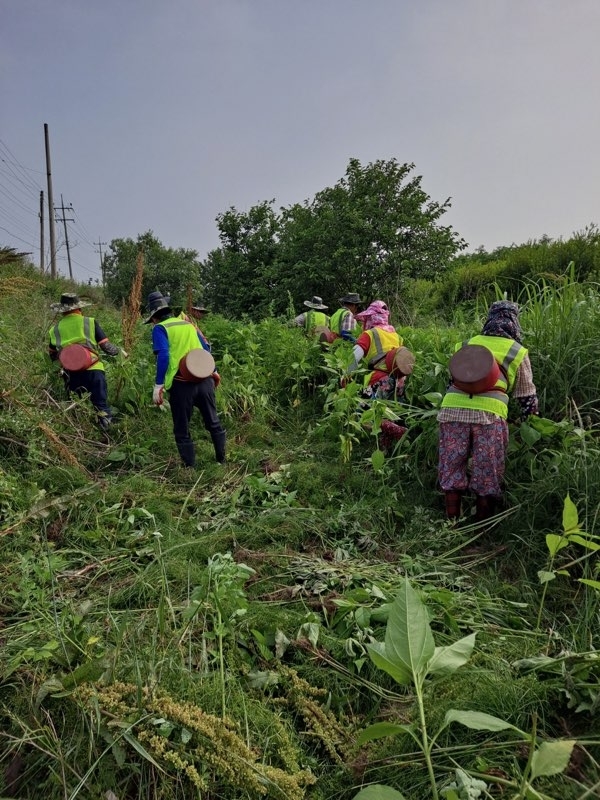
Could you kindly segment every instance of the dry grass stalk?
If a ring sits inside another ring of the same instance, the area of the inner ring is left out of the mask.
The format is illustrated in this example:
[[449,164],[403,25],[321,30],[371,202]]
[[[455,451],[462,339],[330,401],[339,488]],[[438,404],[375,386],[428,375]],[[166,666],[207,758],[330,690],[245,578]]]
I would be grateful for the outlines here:
[[144,267],[144,249],[140,248],[136,260],[136,272],[132,284],[130,293],[127,302],[123,307],[122,318],[122,331],[125,350],[130,352],[135,342],[135,330],[140,314],[141,301]]
[[61,440],[55,432],[44,423],[38,423],[38,427],[44,434],[52,446],[66,462],[77,468],[89,477],[91,477],[88,471],[77,459],[71,451]]

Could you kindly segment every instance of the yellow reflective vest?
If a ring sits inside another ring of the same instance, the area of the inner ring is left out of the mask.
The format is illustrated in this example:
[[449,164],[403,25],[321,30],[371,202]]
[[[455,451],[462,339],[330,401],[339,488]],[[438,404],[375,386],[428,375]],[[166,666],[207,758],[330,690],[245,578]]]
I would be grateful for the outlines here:
[[201,347],[196,327],[190,322],[179,317],[171,317],[156,324],[161,325],[166,331],[169,344],[169,362],[165,378],[165,389],[170,389],[172,385],[174,378],[178,370],[181,359],[194,349],[201,349]]
[[500,368],[500,376],[492,390],[481,394],[469,394],[452,385],[448,389],[442,401],[442,408],[457,408],[479,410],[493,413],[505,420],[508,414],[508,393],[513,389],[518,368],[528,353],[527,349],[514,340],[502,337],[478,335],[470,339],[465,343],[458,343],[455,348],[456,351],[465,344],[483,345],[491,351]]
[[[51,345],[59,352],[68,345],[77,344],[83,345],[99,358],[99,347],[95,335],[95,318],[86,317],[79,313],[72,312],[63,315],[59,322],[51,328],[49,336]],[[87,368],[90,370],[104,370],[104,364],[99,360]]]
[[368,368],[373,370],[378,369],[386,371],[385,363],[380,364],[390,350],[400,347],[403,341],[395,331],[391,332],[376,327],[364,332],[369,336],[370,341],[370,345],[365,357]]
[[329,323],[329,319],[327,315],[321,312],[311,309],[305,313],[304,326],[306,333],[312,334],[317,326],[323,326],[327,327]]

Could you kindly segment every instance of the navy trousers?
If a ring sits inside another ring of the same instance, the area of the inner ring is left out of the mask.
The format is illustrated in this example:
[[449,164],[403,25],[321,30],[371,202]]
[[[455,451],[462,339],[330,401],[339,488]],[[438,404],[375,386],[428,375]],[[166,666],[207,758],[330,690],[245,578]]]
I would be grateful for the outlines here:
[[67,376],[67,386],[68,390],[80,396],[86,393],[90,394],[92,403],[98,414],[98,418],[101,425],[105,426],[111,422],[112,414],[107,397],[107,384],[104,370],[95,369],[93,370],[84,370],[76,372],[71,372],[65,371]]
[[196,383],[178,380],[174,380],[169,393],[169,400],[173,422],[173,431],[178,451],[185,465],[191,467],[195,466],[195,448],[190,433],[190,424],[194,408],[199,409],[205,427],[211,437],[215,450],[216,460],[221,463],[225,461],[225,439],[226,435],[219,418],[216,406],[214,381],[211,376]]

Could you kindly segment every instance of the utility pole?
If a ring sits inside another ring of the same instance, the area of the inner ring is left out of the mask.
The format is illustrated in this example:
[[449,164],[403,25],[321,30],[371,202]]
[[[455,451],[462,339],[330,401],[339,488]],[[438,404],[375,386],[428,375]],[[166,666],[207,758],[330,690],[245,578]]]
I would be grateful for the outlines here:
[[47,176],[49,220],[50,243],[51,277],[55,280],[57,276],[56,261],[56,245],[54,213],[51,171],[50,149],[49,140],[48,125],[44,122],[44,129]]
[[[65,218],[65,210],[62,193],[61,194],[61,201],[62,217],[56,219],[57,222],[62,221],[64,224],[64,230],[68,261],[69,271],[69,276],[71,280],[73,280],[73,276],[69,244],[67,228],[67,221],[75,222],[73,218]],[[72,210],[72,204],[71,203],[67,209]]]
[[40,225],[40,269],[42,276],[45,270],[44,259],[44,217],[43,212],[44,196],[44,192],[40,190],[40,209],[39,213]]
[[103,288],[105,288],[105,273],[103,261],[102,248],[103,244],[105,246],[108,244],[105,242],[101,242],[99,236],[99,241],[92,244],[99,246],[98,247],[99,249],[95,252],[99,252],[100,256],[100,266],[101,270],[102,284]]

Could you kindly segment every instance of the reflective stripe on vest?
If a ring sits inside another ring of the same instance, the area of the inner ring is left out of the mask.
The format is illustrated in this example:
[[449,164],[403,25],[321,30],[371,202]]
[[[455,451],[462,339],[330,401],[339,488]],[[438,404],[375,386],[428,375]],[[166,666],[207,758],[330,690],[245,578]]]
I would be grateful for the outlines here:
[[[508,399],[507,392],[513,388],[518,368],[527,354],[527,349],[514,340],[501,337],[478,335],[468,340],[467,344],[482,345],[491,351],[501,370],[501,375],[496,383],[495,389],[489,392],[471,395],[460,390],[453,386],[449,387],[442,401],[442,408],[458,408],[478,410],[494,413],[503,419],[507,419]],[[465,343],[461,343],[456,346],[457,350]]]
[[317,326],[327,326],[329,321],[327,316],[323,312],[319,312],[314,310],[310,310],[305,313],[305,331],[310,332]]
[[[99,348],[95,338],[95,319],[78,314],[70,313],[63,316],[53,327],[50,332],[50,342],[59,352],[66,347],[73,344],[82,344],[99,358]],[[98,369],[104,371],[104,365],[98,359],[88,370]]]
[[[368,353],[366,355],[368,368],[372,370],[375,369],[379,362],[383,360],[389,351],[400,346],[402,341],[396,332],[391,332],[373,328],[366,332],[370,339],[370,345]],[[387,371],[384,364],[381,370]]]
[[183,320],[178,317],[173,317],[158,323],[166,330],[169,346],[169,362],[165,379],[165,389],[170,389],[176,374],[179,368],[179,364],[182,358],[188,354],[192,349],[197,349],[201,346],[195,326],[189,321]]

